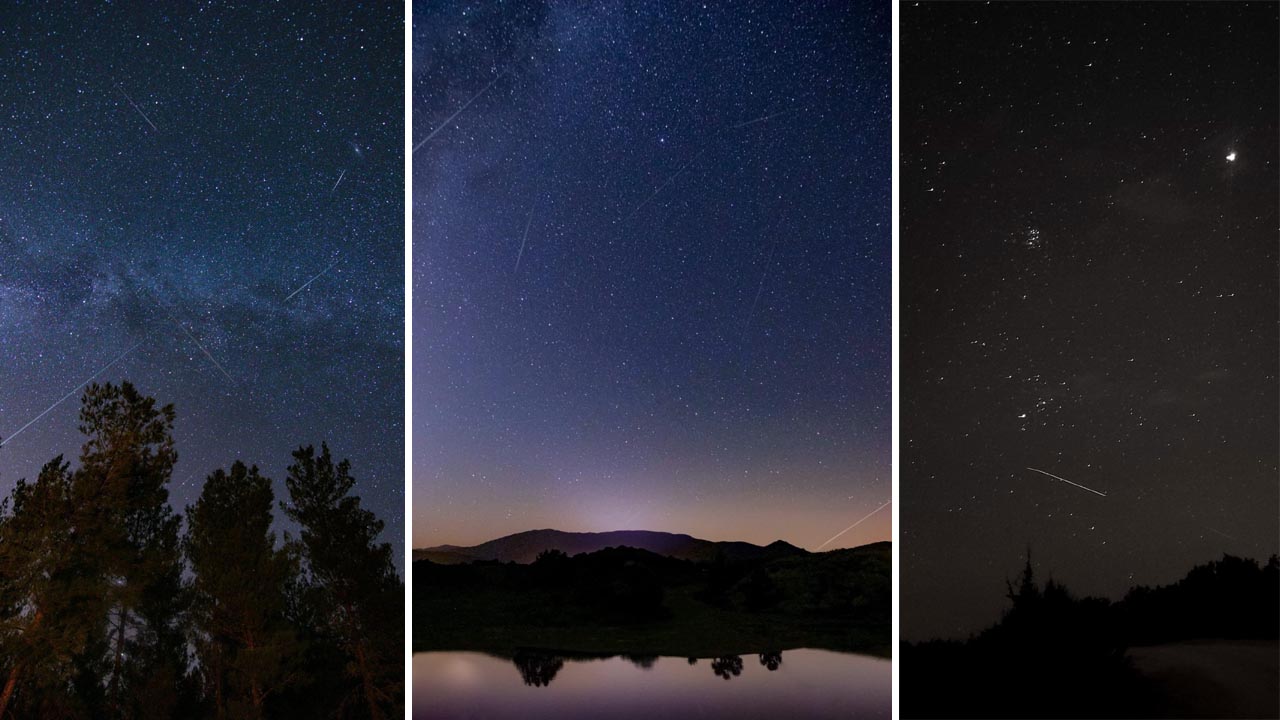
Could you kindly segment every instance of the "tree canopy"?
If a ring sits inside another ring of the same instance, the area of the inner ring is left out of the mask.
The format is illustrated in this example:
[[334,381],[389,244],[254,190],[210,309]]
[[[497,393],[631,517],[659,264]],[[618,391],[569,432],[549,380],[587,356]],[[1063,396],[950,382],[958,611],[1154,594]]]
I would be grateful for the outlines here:
[[23,717],[76,718],[269,718],[302,717],[384,718],[403,713],[403,584],[393,564],[390,544],[378,541],[384,524],[362,505],[347,460],[334,461],[327,445],[299,447],[286,474],[283,513],[297,525],[299,537],[277,534],[273,482],[256,467],[237,460],[208,474],[199,498],[180,516],[169,503],[169,486],[178,457],[173,437],[176,412],[125,383],[90,385],[83,395],[79,427],[85,440],[75,465],[60,456],[48,461],[34,481],[20,480],[0,503],[0,720]]

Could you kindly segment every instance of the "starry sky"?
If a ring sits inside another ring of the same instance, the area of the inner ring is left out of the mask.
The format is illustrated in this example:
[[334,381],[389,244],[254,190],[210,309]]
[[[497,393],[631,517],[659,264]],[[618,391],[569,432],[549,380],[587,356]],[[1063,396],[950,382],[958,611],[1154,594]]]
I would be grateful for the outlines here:
[[177,410],[175,437],[179,454],[171,500],[178,511],[196,499],[207,473],[240,457],[276,479],[279,499],[292,448],[326,440],[336,455],[351,458],[363,502],[388,523],[384,537],[403,555],[403,241],[403,9],[394,1],[340,9],[300,3],[233,9],[211,2],[162,8],[145,5],[11,3],[0,31],[0,334],[0,492],[60,453],[78,456],[78,382],[127,380]]
[[901,411],[902,633],[905,640],[964,636],[995,622],[1006,603],[1004,581],[1020,572],[1029,545],[1040,578],[1050,575],[1076,593],[1118,598],[1132,585],[1168,583],[1223,552],[1265,560],[1280,544],[1277,400],[1277,256],[1278,20],[1276,3],[1068,3],[986,4],[904,4],[901,16]]
[[[890,498],[890,9],[888,3],[674,3],[640,2],[422,2],[414,7],[414,396],[413,541],[416,546],[475,543],[536,527],[580,531],[635,529],[682,532],[713,540],[787,541],[812,550]],[[826,547],[835,549],[890,538],[887,508]]]

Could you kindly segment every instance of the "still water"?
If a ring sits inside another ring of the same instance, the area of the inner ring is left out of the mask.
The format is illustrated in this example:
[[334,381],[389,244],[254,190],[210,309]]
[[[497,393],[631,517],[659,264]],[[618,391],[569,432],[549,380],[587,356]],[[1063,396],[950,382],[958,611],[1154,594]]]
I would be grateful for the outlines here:
[[806,649],[782,652],[690,660],[682,657],[624,656],[597,658],[541,652],[522,652],[514,658],[501,658],[481,653],[440,651],[413,655],[413,699],[415,720],[467,718],[501,720],[508,718],[575,720],[579,719],[686,718],[748,720],[752,718],[889,718],[891,701],[891,662],[886,658]]

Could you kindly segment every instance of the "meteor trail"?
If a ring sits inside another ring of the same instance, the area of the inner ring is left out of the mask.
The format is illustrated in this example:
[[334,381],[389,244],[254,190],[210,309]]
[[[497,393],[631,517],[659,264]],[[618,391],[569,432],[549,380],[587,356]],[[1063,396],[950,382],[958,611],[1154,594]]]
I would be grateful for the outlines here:
[[1026,469],[1039,473],[1074,486],[1101,496],[1106,498],[1106,494],[1092,489],[1045,471],[1030,467],[1027,467]]
[[233,385],[235,381],[223,367],[217,362],[205,347],[186,327],[170,314],[170,318],[192,341],[210,361]]
[[143,118],[152,129],[153,131],[158,132],[158,128],[132,99],[122,86],[117,85],[117,87],[131,105]]
[[737,129],[749,126],[758,123],[764,122],[780,116],[788,114],[796,110],[793,108],[780,111],[761,117],[739,123],[731,126],[731,129]]
[[637,206],[620,221],[624,223],[630,219],[655,198],[668,185],[687,169],[691,163],[701,155],[701,151],[695,158],[689,161],[655,189],[652,194],[645,199],[641,204]]
[[283,301],[286,302],[307,287],[313,282],[331,269],[339,262],[340,258],[334,260],[331,264],[308,280],[302,285],[289,294]]
[[492,80],[482,89],[463,104],[452,114],[447,118],[421,141],[413,147],[412,152],[416,152],[422,145],[429,141],[452,122],[456,118],[472,103],[487,92],[490,88],[495,83],[505,75],[505,71]]
[[331,188],[331,194],[336,190],[345,175],[345,169],[343,169],[340,174],[337,180]]
[[1235,541],[1237,538],[1220,531],[1212,527],[1206,525],[1205,528],[1218,535],[1225,538]]
[[776,237],[771,248],[768,260],[766,262],[765,268],[758,286],[757,292],[746,318],[743,334],[750,328],[750,324],[767,279],[770,272],[777,245]]
[[829,544],[851,530],[856,527],[864,521],[877,513],[884,508],[893,502],[891,500],[884,503],[857,521],[817,547],[814,552],[820,551]]
[[4,445],[53,410],[59,405],[72,396],[90,382],[120,361],[139,347],[144,342],[140,340],[111,361],[59,399],[40,414],[6,438],[0,439],[0,446]]
[[534,213],[533,209],[531,209],[523,233],[522,241],[515,265],[515,271],[518,271],[520,263],[526,244]]

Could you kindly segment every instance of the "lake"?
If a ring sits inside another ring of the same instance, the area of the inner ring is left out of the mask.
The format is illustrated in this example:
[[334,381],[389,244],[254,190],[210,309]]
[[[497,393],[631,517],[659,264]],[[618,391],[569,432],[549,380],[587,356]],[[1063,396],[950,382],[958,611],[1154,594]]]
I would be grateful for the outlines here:
[[677,657],[595,657],[524,650],[513,659],[472,652],[432,652],[413,655],[414,720],[468,718],[501,720],[506,718],[571,720],[575,719],[686,718],[748,720],[752,718],[889,718],[891,714],[891,662],[885,658],[820,650],[800,649],[774,653],[696,659]]

